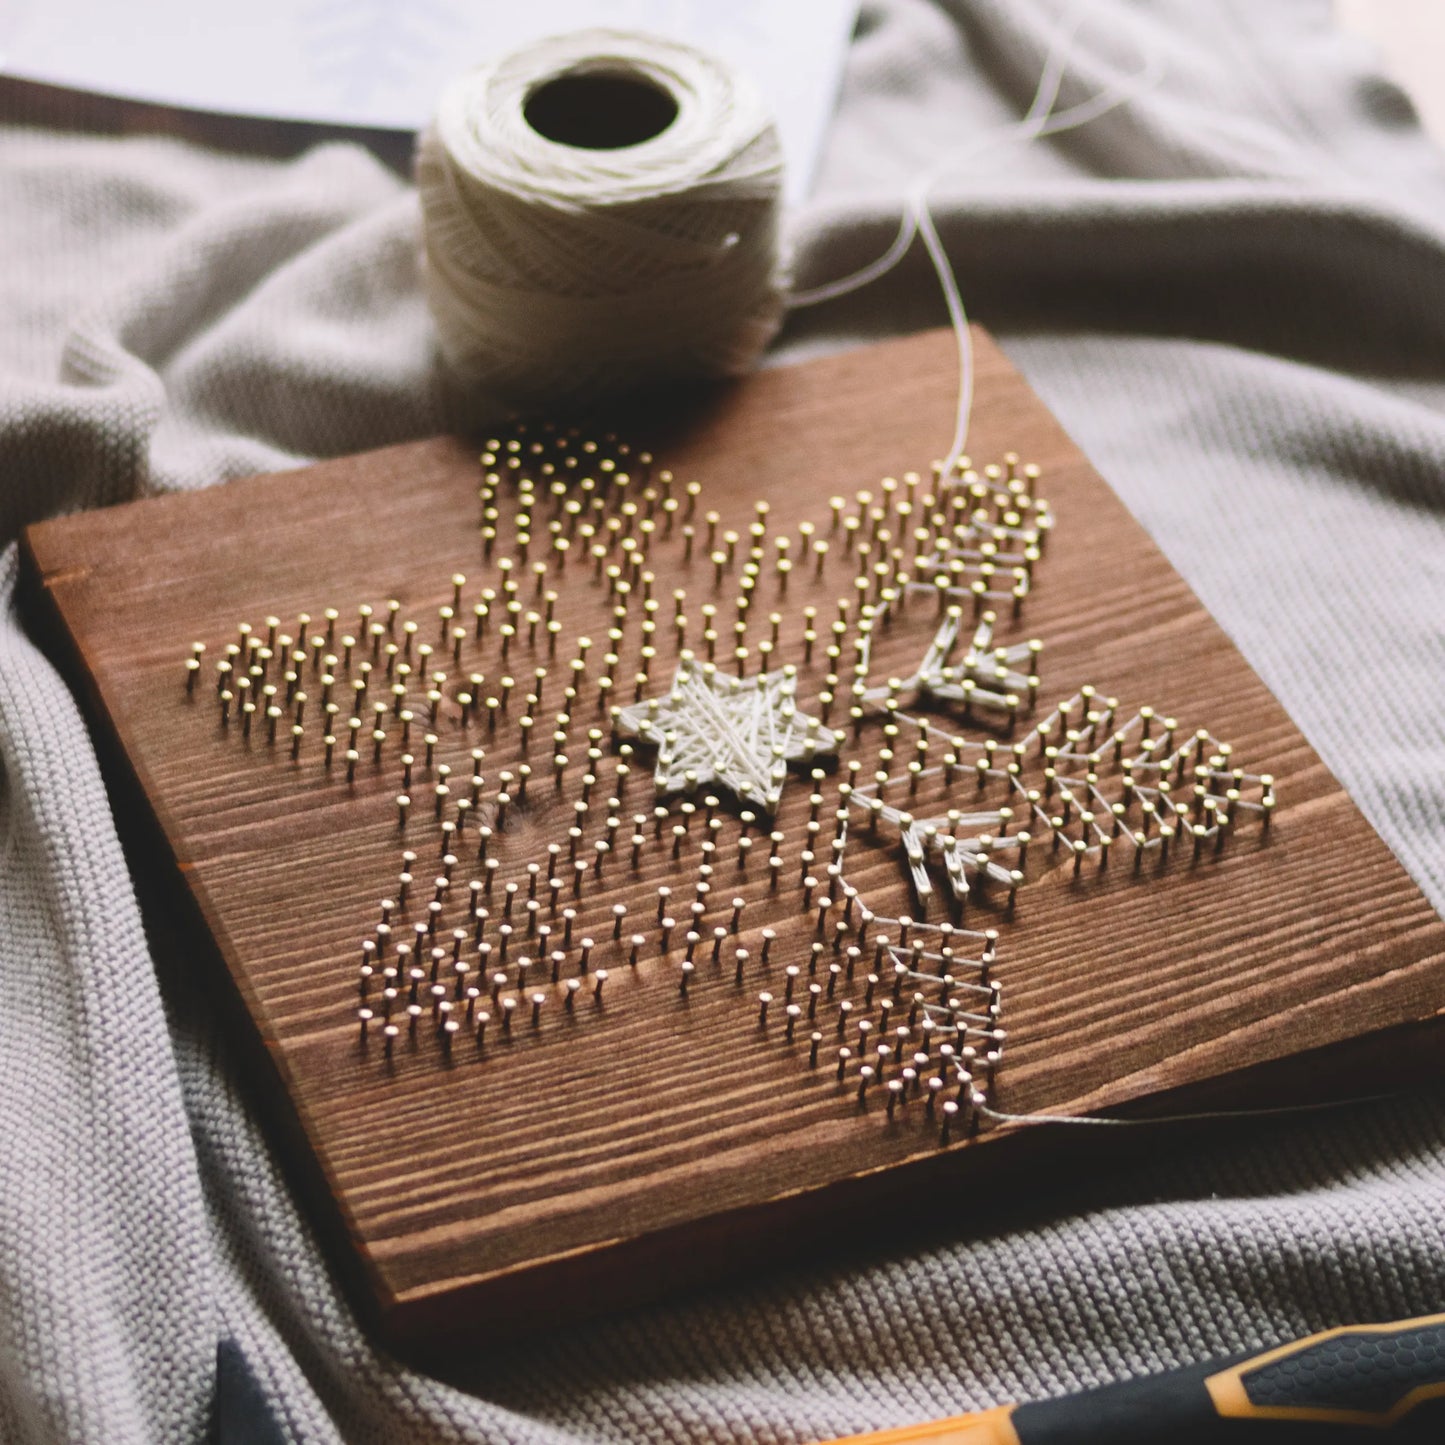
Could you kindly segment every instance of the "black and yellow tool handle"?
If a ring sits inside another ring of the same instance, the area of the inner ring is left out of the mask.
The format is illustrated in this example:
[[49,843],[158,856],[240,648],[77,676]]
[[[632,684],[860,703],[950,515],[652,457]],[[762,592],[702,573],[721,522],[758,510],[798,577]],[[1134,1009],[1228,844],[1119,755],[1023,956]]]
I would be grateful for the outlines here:
[[1293,1445],[1297,1442],[1380,1438],[1445,1442],[1445,1313],[1401,1322],[1335,1328],[1262,1353],[1125,1382],[1058,1399],[1014,1406],[851,1438],[848,1445],[1128,1445]]

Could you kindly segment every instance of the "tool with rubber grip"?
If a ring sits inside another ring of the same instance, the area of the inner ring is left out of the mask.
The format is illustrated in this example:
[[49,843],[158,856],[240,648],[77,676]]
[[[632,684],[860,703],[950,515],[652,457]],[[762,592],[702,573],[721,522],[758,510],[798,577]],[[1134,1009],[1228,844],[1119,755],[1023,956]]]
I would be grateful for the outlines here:
[[854,1438],[853,1445],[1137,1445],[1304,1445],[1314,1442],[1378,1439],[1445,1444],[1445,1313],[1391,1324],[1350,1326],[1307,1337],[1269,1351],[1121,1383],[1064,1398],[1014,1406]]

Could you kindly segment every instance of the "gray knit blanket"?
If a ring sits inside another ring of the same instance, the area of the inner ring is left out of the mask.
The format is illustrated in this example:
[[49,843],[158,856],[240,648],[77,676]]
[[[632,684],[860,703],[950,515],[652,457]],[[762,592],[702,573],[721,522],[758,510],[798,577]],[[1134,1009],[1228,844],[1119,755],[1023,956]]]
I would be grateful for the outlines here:
[[[205,997],[161,988],[91,743],[73,698],[14,617],[14,547],[0,557],[0,1436],[15,1441],[155,1442],[221,1440],[796,1441],[1066,1391],[1336,1325],[1445,1309],[1445,1094],[1263,1123],[1174,1154],[1163,1139],[1137,1164],[984,1210],[966,1196],[905,1210],[880,1244],[849,1258],[800,1255],[784,1270],[476,1356],[463,1388],[398,1365],[360,1330],[282,1176]],[[1035,146],[996,146],[938,184],[934,207],[967,300],[1236,640],[1437,907],[1445,892],[1445,163],[1368,52],[1332,30],[1327,0],[1096,0],[1062,87],[1067,106],[1155,59],[1163,81],[1091,125]],[[282,159],[151,135],[103,133],[80,103],[68,117],[6,88],[0,102],[0,545],[33,519],[165,490],[195,488],[442,430],[450,421],[416,271],[417,199],[398,171],[358,144],[323,143]],[[814,199],[791,223],[800,284],[842,275],[887,247],[908,178],[1028,107],[1062,0],[890,0],[865,5]],[[918,252],[875,287],[795,317],[776,352],[784,359],[941,322],[943,304]]]

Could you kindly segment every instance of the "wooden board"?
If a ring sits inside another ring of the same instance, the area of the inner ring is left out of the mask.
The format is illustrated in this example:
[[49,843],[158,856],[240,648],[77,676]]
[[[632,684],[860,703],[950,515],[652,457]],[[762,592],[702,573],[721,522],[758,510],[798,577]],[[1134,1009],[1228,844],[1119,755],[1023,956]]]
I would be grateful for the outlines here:
[[[1000,1165],[1021,1136],[1042,1156],[1096,1146],[1062,1130],[1019,1129],[963,1107],[945,1148],[938,1109],[909,1094],[891,1116],[877,1085],[858,1103],[858,1052],[837,1081],[837,1003],[876,1022],[886,978],[866,1004],[864,947],[855,976],[784,1037],[785,968],[800,967],[795,998],[846,958],[847,935],[832,945],[845,894],[819,931],[800,884],[813,784],[794,774],[776,819],[783,865],[768,886],[768,824],[753,827],[750,862],[737,869],[738,806],[723,796],[697,966],[685,995],[679,991],[685,921],[664,955],[654,913],[660,884],[683,919],[693,897],[707,821],[702,791],[674,859],[681,798],[654,828],[650,752],[640,741],[619,790],[617,740],[600,741],[581,857],[605,836],[606,794],[624,794],[602,877],[572,896],[569,872],[559,903],[577,908],[574,941],[553,984],[517,986],[527,863],[541,861],[540,916],[559,932],[545,880],[580,799],[586,727],[607,728],[595,688],[609,623],[606,572],[574,547],[542,589],[557,585],[555,659],[547,656],[544,627],[528,645],[524,611],[542,606],[532,582],[504,665],[499,602],[478,644],[469,608],[516,555],[515,487],[497,492],[498,535],[489,561],[479,531],[479,448],[450,438],[32,527],[24,542],[35,615],[64,639],[77,682],[116,749],[115,786],[136,784],[269,1057],[286,1106],[280,1118],[337,1254],[357,1266],[358,1296],[383,1334],[400,1349],[514,1336],[858,1231],[876,1237],[954,1175],[1002,1178]],[[1267,831],[1254,816],[1196,851],[1185,841],[1134,856],[1126,837],[1101,868],[1096,848],[1077,873],[1041,834],[1012,912],[1007,889],[969,899],[962,926],[999,932],[992,979],[1006,1034],[990,1107],[1002,1113],[1115,1111],[1206,1100],[1259,1107],[1275,1099],[1276,1064],[1303,1059],[1293,1098],[1361,1091],[1403,1042],[1428,1037],[1445,1000],[1445,928],[1264,686],[983,332],[978,334],[978,395],[971,449],[979,467],[1011,451],[1040,467],[1054,526],[1017,621],[1006,604],[997,641],[1045,641],[1038,706],[1012,733],[950,704],[909,701],[908,714],[933,719],[931,768],[954,734],[968,737],[959,807],[998,805],[1000,772],[976,788],[971,763],[989,736],[1008,745],[1087,683],[1118,699],[1117,726],[1145,704],[1178,720],[1181,739],[1204,727],[1251,776],[1273,775],[1279,806]],[[645,692],[665,691],[675,662],[673,590],[685,587],[689,645],[701,645],[703,601],[726,629],[757,500],[768,501],[766,560],[755,589],[746,670],[755,671],[767,613],[782,617],[772,664],[799,665],[798,706],[816,716],[836,602],[855,576],[828,498],[937,491],[928,473],[951,425],[950,338],[927,334],[790,369],[762,372],[733,388],[623,419],[635,447],[651,445],[653,470],[628,456],[637,508],[622,534],[640,537],[651,506],[657,656]],[[536,665],[550,666],[535,736],[545,739],[580,634],[594,637],[559,791],[548,781],[552,748],[534,741],[526,759],[537,767],[489,849],[495,945],[504,882],[522,883],[510,977],[495,1001],[488,990],[445,1051],[427,1010],[414,1039],[404,1026],[388,1054],[375,1019],[365,1043],[357,1026],[359,949],[396,893],[402,848],[419,853],[407,908],[396,908],[390,949],[423,919],[441,859],[421,688],[412,687],[416,759],[406,833],[398,833],[400,723],[388,712],[378,766],[367,718],[348,785],[344,710],[331,769],[323,762],[317,670],[303,665],[297,685],[309,693],[305,735],[293,762],[288,711],[272,746],[261,721],[243,738],[237,716],[222,726],[213,666],[242,621],[322,630],[323,608],[341,611],[328,652],[358,623],[361,602],[414,619],[449,673],[434,762],[452,766],[449,819],[471,768],[468,749],[486,749],[476,811],[444,900],[441,943],[470,909],[478,817],[496,820],[499,773],[524,761],[515,720]],[[889,919],[950,917],[946,888],[912,895],[897,831],[848,830],[843,864],[855,925],[866,908]],[[876,630],[869,685],[913,672],[939,621],[931,594],[911,596]],[[494,697],[508,668],[516,673],[503,723],[493,731],[457,703],[458,677],[480,669]],[[883,740],[877,702],[855,736],[837,703],[830,721],[871,778]],[[611,696],[628,703],[639,662],[641,597],[634,595]],[[438,611],[463,573],[465,637],[458,669],[447,650]],[[841,768],[819,782],[820,861],[825,886]],[[707,555],[705,513],[742,538],[719,575]],[[569,496],[539,504],[521,571],[545,555],[545,523]],[[597,938],[583,988],[564,1006],[581,937]],[[684,560],[685,482],[699,481],[691,560]],[[919,788],[918,811],[954,805],[935,774]],[[785,595],[772,538],[785,535],[797,564]],[[811,664],[803,665],[803,607],[821,608]],[[194,640],[208,645],[194,693],[183,679]],[[905,725],[892,797],[920,733]],[[473,1038],[477,1008],[496,1014],[480,1049]],[[669,533],[658,466],[674,472]],[[646,819],[636,867],[629,864],[634,815]],[[517,1021],[505,1037],[501,998],[518,998]],[[815,581],[810,540],[831,543]],[[591,992],[600,966],[610,974],[601,1006]],[[611,909],[629,908],[615,943]]]

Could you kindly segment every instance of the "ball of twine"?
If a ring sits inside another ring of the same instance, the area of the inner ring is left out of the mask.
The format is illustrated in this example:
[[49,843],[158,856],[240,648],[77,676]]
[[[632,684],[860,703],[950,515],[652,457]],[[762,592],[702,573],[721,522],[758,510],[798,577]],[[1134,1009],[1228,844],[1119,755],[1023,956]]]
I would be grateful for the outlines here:
[[[596,399],[688,377],[740,374],[751,367],[778,327],[784,306],[779,244],[782,156],[776,128],[753,86],[717,59],[677,42],[636,32],[596,29],[544,40],[460,77],[445,90],[434,121],[420,139],[415,172],[424,216],[424,280],[444,359],[465,389],[524,404]],[[572,116],[570,143],[538,132],[538,105],[557,84],[600,80],[651,95],[657,134],[610,146],[606,114]]]

